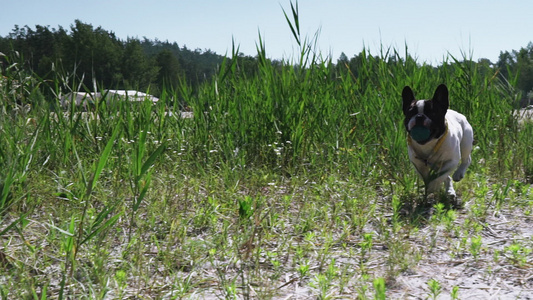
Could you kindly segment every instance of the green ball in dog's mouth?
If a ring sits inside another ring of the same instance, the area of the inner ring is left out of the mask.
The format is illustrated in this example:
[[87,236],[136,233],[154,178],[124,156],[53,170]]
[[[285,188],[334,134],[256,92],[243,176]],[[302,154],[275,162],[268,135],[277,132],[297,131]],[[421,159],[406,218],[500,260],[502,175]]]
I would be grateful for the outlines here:
[[410,135],[415,141],[420,142],[428,140],[431,134],[429,128],[422,126],[416,126],[412,128],[410,132]]

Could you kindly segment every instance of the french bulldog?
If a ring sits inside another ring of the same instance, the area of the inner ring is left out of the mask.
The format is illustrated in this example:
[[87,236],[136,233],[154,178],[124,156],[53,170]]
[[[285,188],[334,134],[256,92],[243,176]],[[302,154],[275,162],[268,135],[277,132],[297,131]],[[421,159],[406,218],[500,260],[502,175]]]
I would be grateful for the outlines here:
[[460,205],[457,201],[456,194],[451,181],[459,181],[465,176],[466,170],[471,163],[471,153],[473,145],[473,130],[465,116],[449,108],[449,95],[447,85],[441,84],[437,88],[431,100],[416,100],[412,89],[407,85],[402,92],[404,120],[404,126],[408,133],[408,154],[411,161],[424,182],[425,186],[426,197],[431,194],[435,195],[444,183],[446,192],[456,206]]

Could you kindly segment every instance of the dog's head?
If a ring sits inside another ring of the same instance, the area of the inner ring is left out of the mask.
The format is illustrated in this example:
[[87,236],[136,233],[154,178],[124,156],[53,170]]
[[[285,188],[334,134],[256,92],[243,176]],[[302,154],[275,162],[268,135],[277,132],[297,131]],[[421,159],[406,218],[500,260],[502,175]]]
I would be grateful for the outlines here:
[[403,110],[405,117],[404,123],[405,127],[412,139],[419,144],[423,145],[433,139],[438,138],[445,132],[446,128],[445,116],[449,106],[448,91],[446,85],[442,84],[437,87],[432,99],[428,100],[416,100],[412,90],[408,85],[402,90],[403,106]]

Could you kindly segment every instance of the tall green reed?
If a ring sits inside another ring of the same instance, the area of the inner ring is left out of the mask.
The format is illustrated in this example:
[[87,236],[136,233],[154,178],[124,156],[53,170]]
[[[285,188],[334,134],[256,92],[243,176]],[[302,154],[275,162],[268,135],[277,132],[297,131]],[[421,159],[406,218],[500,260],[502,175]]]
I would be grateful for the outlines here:
[[[413,173],[397,171],[411,169],[406,156],[406,143],[402,120],[400,93],[405,84],[412,86],[419,98],[430,98],[438,84],[446,82],[451,92],[451,108],[464,113],[474,126],[477,147],[474,153],[474,161],[484,158],[499,158],[508,154],[518,131],[513,113],[514,93],[497,75],[498,70],[474,62],[468,57],[457,58],[451,57],[439,67],[419,63],[411,56],[406,46],[404,55],[391,48],[383,48],[377,57],[364,50],[358,55],[355,64],[334,66],[330,59],[321,59],[314,47],[316,40],[302,38],[299,27],[298,7],[290,5],[292,14],[284,13],[301,52],[296,63],[283,60],[277,64],[269,60],[261,36],[257,48],[258,71],[252,76],[244,73],[238,59],[238,49],[221,65],[218,76],[201,88],[197,95],[188,98],[195,113],[194,125],[197,130],[193,138],[197,148],[195,152],[205,166],[216,167],[225,166],[229,169],[258,166],[267,166],[284,174],[325,170],[336,172],[349,171],[356,177],[366,180],[396,182],[411,189]],[[496,166],[495,171],[511,168],[522,153],[505,159]]]
[[[121,142],[115,155],[132,163],[133,186],[140,186],[139,170],[143,169],[139,159],[147,152],[143,148],[146,142],[153,151],[158,147],[153,141],[168,141],[175,150],[167,154],[167,159],[176,159],[174,151],[181,155],[178,160],[201,172],[208,170],[223,170],[228,174],[235,174],[235,170],[248,170],[256,167],[267,168],[286,175],[324,171],[349,175],[365,181],[395,183],[410,189],[412,185],[412,173],[396,171],[411,169],[406,158],[405,134],[402,125],[400,93],[404,85],[411,85],[420,99],[430,97],[438,84],[445,83],[450,87],[451,107],[465,114],[474,126],[476,142],[473,161],[494,158],[496,174],[502,169],[510,170],[510,176],[519,175],[521,165],[530,161],[522,159],[524,152],[509,151],[519,142],[517,124],[511,112],[514,99],[511,82],[502,81],[497,74],[498,70],[481,66],[467,57],[458,58],[450,57],[439,68],[417,62],[406,49],[404,54],[393,48],[382,48],[378,56],[364,49],[348,64],[334,66],[330,58],[323,58],[316,49],[317,34],[311,38],[302,36],[298,6],[291,4],[291,10],[284,15],[300,51],[294,60],[271,61],[267,56],[267,49],[260,35],[257,47],[256,65],[247,64],[240,58],[238,46],[233,48],[232,56],[224,60],[213,80],[194,91],[182,80],[179,91],[163,91],[163,97],[169,100],[170,105],[161,104],[151,107],[124,105],[110,106],[105,96],[86,117],[72,104],[67,113],[62,113],[57,106],[53,114],[42,114],[45,119],[42,143],[48,150],[48,165],[66,166],[76,164],[72,146],[77,144],[81,160],[95,161],[103,147],[99,139],[107,139],[118,121],[124,129],[121,138],[132,142],[133,147]],[[195,117],[191,120],[168,116],[167,112],[183,106],[171,98],[182,100],[192,108]],[[65,75],[56,78],[66,78],[79,89],[89,90],[74,82],[79,82]],[[127,168],[116,163],[121,178]],[[65,85],[56,83],[56,90]]]

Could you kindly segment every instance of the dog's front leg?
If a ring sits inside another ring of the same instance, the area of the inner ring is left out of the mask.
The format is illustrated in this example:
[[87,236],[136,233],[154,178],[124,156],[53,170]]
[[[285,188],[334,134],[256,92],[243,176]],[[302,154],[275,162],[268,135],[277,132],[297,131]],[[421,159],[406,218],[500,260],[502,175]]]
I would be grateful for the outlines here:
[[433,193],[438,192],[441,187],[443,182],[445,184],[446,192],[449,196],[454,197],[457,195],[456,194],[452,184],[452,178],[448,175],[452,172],[453,166],[457,165],[458,161],[456,160],[449,160],[438,167],[433,166],[429,174],[428,178],[426,178],[426,195]]
[[447,174],[443,174],[427,183],[426,186],[426,196],[431,194],[432,193],[436,193],[442,188],[442,184],[445,183],[446,193],[451,196],[455,196],[455,191],[453,187],[451,179],[448,172]]
[[446,192],[449,197],[454,198],[456,197],[456,193],[453,187],[453,185],[452,178],[449,176],[447,176],[445,180],[445,184]]

